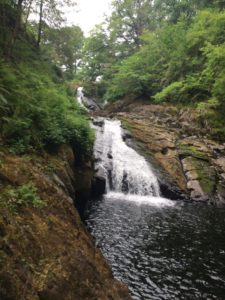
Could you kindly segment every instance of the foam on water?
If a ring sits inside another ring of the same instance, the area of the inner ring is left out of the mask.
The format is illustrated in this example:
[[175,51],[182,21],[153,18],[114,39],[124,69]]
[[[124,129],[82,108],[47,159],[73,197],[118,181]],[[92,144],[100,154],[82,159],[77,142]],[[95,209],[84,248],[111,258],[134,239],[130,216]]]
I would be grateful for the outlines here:
[[175,205],[175,202],[171,200],[164,198],[160,197],[146,196],[130,194],[127,194],[115,192],[109,192],[103,197],[107,200],[114,201],[125,201],[134,202],[138,204],[144,204],[146,205],[158,207],[173,206]]

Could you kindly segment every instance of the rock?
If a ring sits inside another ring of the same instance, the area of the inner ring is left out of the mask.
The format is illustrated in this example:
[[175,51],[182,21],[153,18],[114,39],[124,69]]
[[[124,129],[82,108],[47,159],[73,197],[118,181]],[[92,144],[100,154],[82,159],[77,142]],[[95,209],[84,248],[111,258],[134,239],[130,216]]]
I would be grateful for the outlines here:
[[97,111],[101,110],[101,107],[97,104],[95,100],[91,99],[92,98],[83,97],[82,101],[85,107],[92,111]]
[[63,158],[65,162],[69,163],[70,166],[74,166],[73,165],[75,161],[75,156],[73,150],[70,146],[63,144],[65,145],[60,146],[58,153],[61,158],[62,156],[62,160]]
[[98,197],[104,194],[106,190],[106,179],[102,177],[95,177],[92,184],[92,196],[94,197]]
[[217,187],[217,193],[218,199],[215,204],[219,206],[224,206],[225,204],[225,184],[219,183]]
[[132,134],[127,130],[123,129],[122,137],[125,142],[127,139],[131,139],[132,138]]
[[76,173],[75,180],[75,205],[77,208],[80,214],[83,215],[85,209],[87,204],[90,199],[92,191],[92,187],[93,173],[92,167],[88,167],[83,165],[84,166],[75,167],[75,175]]
[[61,179],[55,174],[53,174],[53,178],[57,185],[63,189],[65,190],[66,189],[65,185]]
[[192,139],[188,138],[187,139],[183,139],[178,146],[179,156],[182,159],[189,156],[204,160],[208,160],[209,152],[205,145],[196,141],[191,138]]
[[[4,167],[0,168],[0,172],[7,180],[7,186],[0,186],[0,193],[5,188],[19,186],[31,181],[36,186],[38,195],[45,202],[46,206],[42,208],[33,207],[29,205],[25,206],[20,205],[17,212],[10,211],[8,207],[0,206],[0,283],[0,299],[11,299],[26,300],[30,299],[55,300],[81,299],[86,300],[94,299],[103,300],[131,300],[128,289],[126,286],[114,279],[111,271],[99,249],[95,247],[94,240],[84,226],[76,209],[71,201],[68,185],[71,176],[66,172],[70,163],[57,155],[53,157],[47,154],[42,157],[35,157],[32,153],[32,159],[28,160],[26,156],[22,157],[10,155],[4,158]],[[84,169],[79,176],[75,170],[71,171],[74,177],[80,176],[80,184],[89,184],[89,176]],[[54,166],[54,170],[59,169],[65,173],[59,179],[45,170],[49,163]],[[58,185],[65,186],[64,190]]]
[[209,200],[208,196],[204,193],[199,183],[199,181],[195,180],[190,180],[189,182],[188,180],[187,186],[188,190],[190,190],[191,194],[190,192],[191,199],[195,200],[196,201],[205,201]]
[[214,159],[214,163],[218,166],[224,171],[225,171],[225,158],[223,157],[221,157],[219,158],[215,160]]
[[105,119],[101,117],[97,117],[99,118],[94,118],[92,121],[93,125],[101,127],[104,125],[104,121]]
[[98,197],[104,194],[106,190],[106,171],[102,166],[98,166],[97,172],[94,174],[94,178],[92,184],[92,194],[94,197]]
[[225,180],[225,173],[221,173],[223,174],[220,174],[223,179]]
[[186,173],[185,175],[188,181],[195,180],[197,180],[199,177],[196,170],[192,170],[187,172]]
[[188,157],[181,160],[181,161],[183,168],[183,169],[185,173],[193,171],[195,171],[195,167],[193,165],[191,157]]
[[107,156],[109,159],[112,159],[113,157],[111,153],[108,153]]

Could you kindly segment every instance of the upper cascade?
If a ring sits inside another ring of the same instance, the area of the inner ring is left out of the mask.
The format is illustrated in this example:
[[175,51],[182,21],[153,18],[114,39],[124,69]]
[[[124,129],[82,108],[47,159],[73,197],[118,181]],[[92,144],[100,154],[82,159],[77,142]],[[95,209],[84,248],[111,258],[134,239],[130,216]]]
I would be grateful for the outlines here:
[[77,90],[77,101],[81,106],[85,108],[84,104],[83,103],[84,95],[83,91],[83,87],[78,87]]
[[84,88],[82,87],[78,87],[77,90],[77,102],[84,108],[89,112],[90,111],[99,111],[101,108],[99,104],[93,99],[86,97],[84,92]]
[[145,196],[151,196],[160,197],[160,191],[157,179],[146,160],[134,150],[125,143],[123,139],[123,135],[120,121],[116,120],[105,120],[101,130],[97,130],[97,136],[95,146],[95,154],[100,166],[103,168],[107,181],[107,192],[112,191],[121,193]]

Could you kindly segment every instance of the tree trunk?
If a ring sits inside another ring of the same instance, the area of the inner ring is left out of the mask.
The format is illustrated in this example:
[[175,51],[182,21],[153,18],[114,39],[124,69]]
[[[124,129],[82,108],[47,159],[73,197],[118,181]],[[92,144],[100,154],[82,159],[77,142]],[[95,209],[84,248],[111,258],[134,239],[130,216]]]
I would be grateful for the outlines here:
[[11,36],[7,45],[6,52],[6,57],[9,58],[10,58],[12,53],[15,42],[17,37],[18,31],[21,25],[22,6],[23,1],[24,0],[18,0],[17,6],[17,10],[15,24],[14,28],[13,28]]
[[30,13],[33,1],[34,0],[30,0],[27,12],[25,22],[25,31],[27,27],[28,20]]
[[45,0],[40,0],[40,5],[39,20],[38,32],[37,45],[38,49],[40,46],[41,39],[42,33],[42,25],[43,19],[42,21],[43,17],[43,1]]

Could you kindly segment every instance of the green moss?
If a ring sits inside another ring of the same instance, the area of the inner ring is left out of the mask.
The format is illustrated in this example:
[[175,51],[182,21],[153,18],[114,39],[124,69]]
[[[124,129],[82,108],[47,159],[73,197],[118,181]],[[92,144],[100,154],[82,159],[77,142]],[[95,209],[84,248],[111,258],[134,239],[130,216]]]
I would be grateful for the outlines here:
[[189,144],[184,144],[182,143],[178,146],[179,154],[184,157],[192,156],[192,157],[204,160],[208,160],[208,156],[203,152],[199,150],[199,149],[194,146]]
[[135,128],[134,124],[133,124],[125,119],[126,118],[122,118],[121,120],[122,124],[122,127],[126,128],[128,130],[133,131],[131,130]]
[[215,189],[216,181],[216,173],[214,169],[212,168],[208,162],[201,159],[196,158],[192,158],[192,163],[195,168],[198,175],[198,179],[200,184],[203,191],[209,195],[213,195]]

